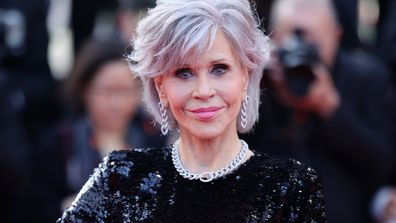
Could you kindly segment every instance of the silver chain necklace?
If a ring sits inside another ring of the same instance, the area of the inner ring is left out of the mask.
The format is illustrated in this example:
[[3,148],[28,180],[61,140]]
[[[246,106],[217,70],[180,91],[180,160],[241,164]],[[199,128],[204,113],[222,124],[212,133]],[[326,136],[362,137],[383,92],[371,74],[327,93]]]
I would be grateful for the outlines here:
[[219,170],[212,172],[204,172],[199,174],[197,173],[192,173],[187,170],[182,166],[179,154],[179,140],[177,140],[172,146],[172,151],[171,149],[172,156],[172,160],[175,168],[180,175],[187,179],[192,180],[196,180],[198,179],[203,182],[209,182],[213,180],[221,177],[233,171],[239,167],[242,163],[249,149],[249,148],[246,142],[242,140],[240,140],[242,144],[242,147],[238,155],[228,164],[224,167]]

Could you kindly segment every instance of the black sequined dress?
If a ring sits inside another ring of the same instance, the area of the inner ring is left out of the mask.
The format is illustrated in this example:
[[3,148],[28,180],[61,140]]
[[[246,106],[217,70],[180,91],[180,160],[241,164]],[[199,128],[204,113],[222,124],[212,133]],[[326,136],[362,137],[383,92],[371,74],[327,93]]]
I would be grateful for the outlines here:
[[187,222],[225,222],[229,223],[238,222],[327,222],[326,218],[321,184],[315,171],[293,160],[283,160],[270,157],[264,154],[257,153],[233,172],[221,178],[205,183],[198,180],[188,180],[179,175],[173,165],[171,157],[171,148],[168,146],[161,149],[137,149],[114,152],[106,157],[80,192],[72,206],[64,212],[59,222]]

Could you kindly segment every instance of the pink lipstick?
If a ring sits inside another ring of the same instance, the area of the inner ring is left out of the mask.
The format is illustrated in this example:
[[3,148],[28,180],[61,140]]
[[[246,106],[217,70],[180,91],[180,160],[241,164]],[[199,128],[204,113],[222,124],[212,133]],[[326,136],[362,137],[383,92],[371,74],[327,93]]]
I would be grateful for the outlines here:
[[198,119],[203,120],[210,120],[214,118],[218,113],[221,108],[219,107],[209,107],[207,108],[203,108],[195,109],[191,111]]

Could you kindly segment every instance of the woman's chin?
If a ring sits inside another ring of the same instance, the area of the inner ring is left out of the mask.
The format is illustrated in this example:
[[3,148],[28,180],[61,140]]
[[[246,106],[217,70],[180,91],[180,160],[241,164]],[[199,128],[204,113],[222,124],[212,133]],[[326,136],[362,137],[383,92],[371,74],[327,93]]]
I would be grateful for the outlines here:
[[227,129],[216,126],[208,125],[210,126],[199,126],[193,127],[186,131],[186,134],[202,140],[208,140],[224,135]]

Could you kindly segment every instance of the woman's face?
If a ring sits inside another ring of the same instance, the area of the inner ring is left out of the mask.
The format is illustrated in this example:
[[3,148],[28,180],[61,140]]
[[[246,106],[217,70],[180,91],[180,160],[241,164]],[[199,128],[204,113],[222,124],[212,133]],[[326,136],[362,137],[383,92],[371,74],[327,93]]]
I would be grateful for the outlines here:
[[240,110],[242,100],[246,95],[248,83],[248,72],[247,68],[242,66],[239,58],[230,45],[222,33],[218,31],[212,46],[199,57],[194,59],[188,58],[186,64],[154,79],[156,87],[162,102],[170,109],[178,124],[181,134],[191,135],[198,138],[205,139],[209,139],[218,136],[230,134],[236,134],[237,128],[236,122],[238,114]]
[[125,128],[129,123],[139,102],[139,92],[137,83],[133,78],[125,62],[119,61],[115,61],[104,64],[99,70],[85,91],[84,99],[85,105],[88,115],[94,126],[109,130],[120,130],[120,128]]

